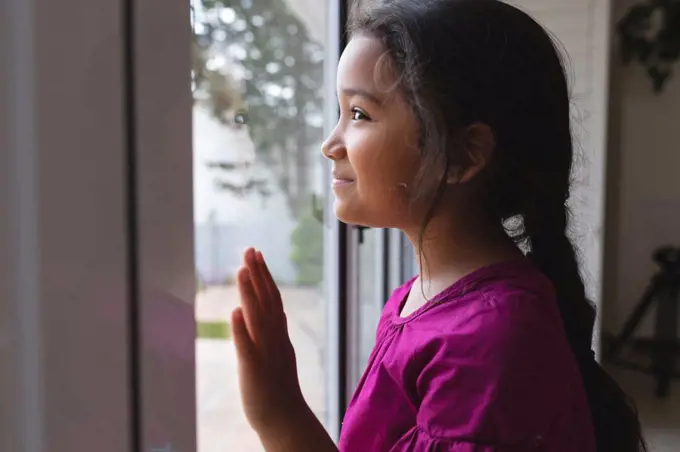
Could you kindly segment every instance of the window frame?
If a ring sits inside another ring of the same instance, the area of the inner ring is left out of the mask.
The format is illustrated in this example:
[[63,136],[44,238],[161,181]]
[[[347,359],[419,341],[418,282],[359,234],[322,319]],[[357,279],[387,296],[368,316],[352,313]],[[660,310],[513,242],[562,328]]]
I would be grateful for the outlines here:
[[126,227],[125,173],[127,168],[124,118],[123,39],[123,3],[106,0],[78,1],[10,0],[0,3],[0,113],[0,213],[5,220],[0,227],[0,366],[7,371],[0,376],[0,449],[21,452],[69,451],[74,444],[107,452],[138,449],[133,445],[130,420],[132,403],[128,339],[130,289]]
[[[197,423],[195,369],[195,300],[196,288],[194,256],[192,123],[193,101],[191,90],[191,5],[189,1],[139,0],[123,0],[124,72],[126,81],[127,167],[125,185],[128,201],[127,216],[130,251],[129,267],[131,287],[130,296],[129,340],[132,375],[129,385],[132,395],[130,424],[133,439],[139,451],[181,451],[197,447]],[[163,332],[171,329],[173,335],[165,337]]]

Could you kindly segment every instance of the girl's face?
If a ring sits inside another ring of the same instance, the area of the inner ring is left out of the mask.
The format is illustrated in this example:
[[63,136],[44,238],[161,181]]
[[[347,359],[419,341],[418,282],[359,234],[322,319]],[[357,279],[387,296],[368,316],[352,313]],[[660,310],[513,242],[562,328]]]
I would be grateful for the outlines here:
[[335,213],[340,220],[347,223],[376,227],[392,227],[404,229],[414,224],[409,209],[409,191],[420,164],[420,156],[417,147],[417,125],[411,109],[396,89],[397,77],[391,68],[382,44],[376,39],[359,36],[351,39],[340,60],[337,75],[337,92],[340,108],[340,115],[338,123],[322,147],[323,154],[333,161],[333,190],[335,194]]

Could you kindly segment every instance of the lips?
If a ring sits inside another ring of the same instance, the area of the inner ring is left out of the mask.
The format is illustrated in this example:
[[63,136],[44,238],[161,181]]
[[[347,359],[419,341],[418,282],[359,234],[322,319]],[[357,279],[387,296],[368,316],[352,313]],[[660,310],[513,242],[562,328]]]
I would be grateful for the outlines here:
[[353,179],[349,177],[333,171],[332,175],[334,180],[334,183],[349,183],[354,182],[354,179]]
[[334,179],[332,185],[334,187],[339,187],[352,185],[354,182],[355,181],[347,180],[342,180]]

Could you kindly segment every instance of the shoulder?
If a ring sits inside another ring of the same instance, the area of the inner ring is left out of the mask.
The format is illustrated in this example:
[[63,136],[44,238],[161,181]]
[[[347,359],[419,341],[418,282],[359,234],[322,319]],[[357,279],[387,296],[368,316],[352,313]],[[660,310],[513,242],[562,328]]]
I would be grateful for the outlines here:
[[527,351],[532,349],[542,340],[547,338],[558,339],[562,330],[561,321],[554,296],[550,291],[535,291],[503,284],[493,283],[454,300],[442,303],[432,308],[409,327],[429,332],[418,336],[422,338],[419,345],[421,353],[430,357],[434,354],[441,356],[464,354],[468,356],[478,355],[490,359],[506,360],[521,350]]
[[416,427],[411,438],[428,444],[449,445],[455,450],[474,444],[515,445],[514,450],[532,450],[524,447],[540,436],[545,437],[561,414],[569,410],[580,384],[580,376],[564,332],[553,287],[545,277],[531,266],[506,264],[479,273],[447,291],[417,317],[400,326],[404,347],[409,353],[404,382],[418,409]]
[[532,436],[530,429],[550,419],[557,400],[554,389],[565,378],[559,375],[572,374],[569,348],[562,331],[559,316],[555,316],[555,299],[529,290],[506,288],[502,290],[481,291],[475,298],[458,300],[460,305],[441,306],[438,313],[433,312],[428,335],[422,335],[411,363],[413,375],[419,375],[414,383],[420,402],[419,425],[431,435],[443,437],[464,437],[481,433],[494,437],[500,425],[515,432],[511,439],[519,441],[523,435]]

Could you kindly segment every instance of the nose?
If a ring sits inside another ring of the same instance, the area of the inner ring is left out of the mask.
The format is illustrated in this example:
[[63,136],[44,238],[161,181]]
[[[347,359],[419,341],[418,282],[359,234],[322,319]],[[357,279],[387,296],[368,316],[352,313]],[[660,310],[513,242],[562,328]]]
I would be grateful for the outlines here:
[[321,150],[324,156],[328,159],[334,161],[340,160],[346,157],[346,148],[344,144],[338,135],[336,130],[334,130],[321,146]]

